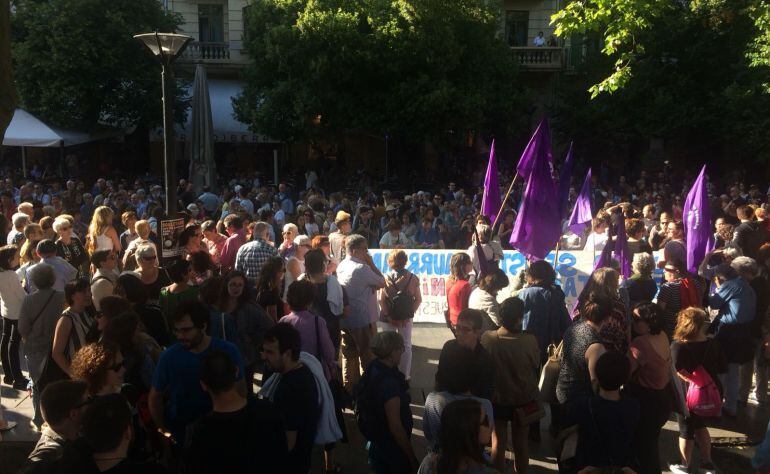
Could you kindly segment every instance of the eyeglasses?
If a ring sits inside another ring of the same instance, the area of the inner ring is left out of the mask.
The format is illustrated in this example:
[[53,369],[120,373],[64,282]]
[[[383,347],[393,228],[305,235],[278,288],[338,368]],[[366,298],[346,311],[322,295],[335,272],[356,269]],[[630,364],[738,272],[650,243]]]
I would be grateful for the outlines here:
[[120,360],[122,361],[116,363],[109,367],[109,369],[115,372],[117,372],[125,368],[126,364],[126,360]]
[[150,255],[152,256],[148,256],[140,257],[144,260],[148,260],[147,261],[151,260],[155,260],[157,258],[156,255]]

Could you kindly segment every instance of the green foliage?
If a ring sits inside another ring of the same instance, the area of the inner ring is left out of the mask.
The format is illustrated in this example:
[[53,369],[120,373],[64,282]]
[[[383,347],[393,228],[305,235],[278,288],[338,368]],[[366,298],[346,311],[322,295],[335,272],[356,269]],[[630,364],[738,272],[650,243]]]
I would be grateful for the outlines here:
[[[751,0],[695,0],[691,2],[634,0],[630,1],[609,1],[583,3],[582,10],[573,4],[555,17],[562,34],[586,32],[600,39],[603,54],[590,60],[581,79],[563,90],[559,119],[566,132],[585,139],[599,150],[620,143],[645,149],[650,136],[666,139],[673,149],[696,160],[740,157],[770,159],[770,138],[765,131],[770,124],[770,97],[764,89],[770,69],[759,61],[752,64],[747,55],[756,37],[755,19],[751,15]],[[614,50],[608,49],[609,37],[617,38]],[[612,6],[617,3],[625,14],[621,16]]]
[[[175,31],[181,22],[179,18],[166,14],[158,0],[16,0],[12,19],[15,77],[23,107],[42,118],[60,126],[87,129],[91,129],[101,123],[119,126],[145,125],[152,126],[159,124],[162,118],[160,66],[142,44],[132,38],[133,34],[157,31]],[[184,117],[186,103],[183,96],[177,105],[177,120]]]
[[333,136],[348,131],[398,135],[410,140],[441,139],[453,130],[477,129],[505,133],[514,129],[521,114],[523,94],[521,86],[517,84],[514,59],[500,37],[500,12],[497,3],[485,0],[265,0],[251,4],[246,17],[246,47],[254,63],[245,71],[246,83],[243,95],[235,100],[237,117],[255,130],[286,141]]

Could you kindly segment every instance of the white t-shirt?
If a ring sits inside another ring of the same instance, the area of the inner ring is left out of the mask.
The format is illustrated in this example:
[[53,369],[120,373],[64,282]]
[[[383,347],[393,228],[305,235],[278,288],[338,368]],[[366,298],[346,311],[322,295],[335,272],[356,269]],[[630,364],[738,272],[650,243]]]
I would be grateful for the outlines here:
[[533,41],[534,46],[541,47],[545,45],[545,41],[544,37],[536,36]]

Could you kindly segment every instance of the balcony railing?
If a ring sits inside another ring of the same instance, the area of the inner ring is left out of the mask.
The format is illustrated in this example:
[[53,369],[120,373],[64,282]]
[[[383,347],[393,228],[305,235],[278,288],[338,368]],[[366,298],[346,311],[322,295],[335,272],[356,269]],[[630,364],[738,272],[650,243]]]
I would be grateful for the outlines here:
[[199,42],[191,42],[184,52],[181,59],[188,60],[221,61],[228,61],[230,58],[230,47],[229,43]]
[[560,47],[510,47],[518,64],[524,69],[550,71],[560,70],[564,68],[564,49]]

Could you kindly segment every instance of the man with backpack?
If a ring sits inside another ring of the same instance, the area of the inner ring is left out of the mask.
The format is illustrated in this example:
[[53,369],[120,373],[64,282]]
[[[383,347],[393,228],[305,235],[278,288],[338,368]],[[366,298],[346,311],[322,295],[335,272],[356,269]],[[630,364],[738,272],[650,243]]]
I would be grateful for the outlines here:
[[387,260],[391,270],[385,277],[386,285],[384,289],[380,290],[380,321],[384,323],[384,330],[397,332],[403,336],[405,349],[399,364],[399,370],[405,375],[406,381],[410,379],[412,353],[411,346],[412,322],[415,314],[422,302],[419,278],[405,268],[408,261],[408,257],[404,250],[394,249],[389,254]]

